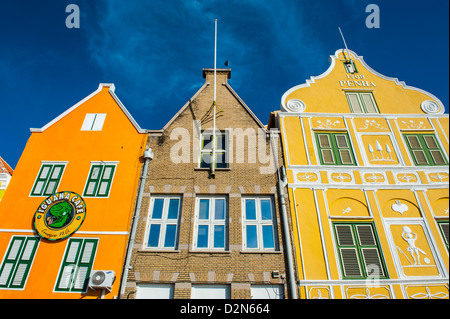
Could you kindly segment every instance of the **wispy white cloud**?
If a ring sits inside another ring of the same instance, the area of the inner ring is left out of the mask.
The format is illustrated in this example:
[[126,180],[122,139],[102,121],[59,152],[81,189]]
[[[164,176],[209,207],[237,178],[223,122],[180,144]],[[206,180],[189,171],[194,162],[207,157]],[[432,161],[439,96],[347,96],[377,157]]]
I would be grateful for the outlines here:
[[[322,36],[323,30],[317,30],[325,19],[336,19],[337,11],[347,10],[347,17],[355,17],[354,0],[337,1],[298,1],[292,0],[280,1],[258,0],[236,1],[201,0],[139,1],[104,0],[84,3],[88,15],[92,15],[82,27],[88,40],[88,50],[93,61],[103,72],[108,81],[115,81],[119,77],[124,94],[128,94],[127,100],[133,108],[157,111],[169,101],[175,101],[173,113],[203,84],[200,71],[203,67],[213,67],[214,19],[219,19],[218,49],[218,67],[228,59],[233,70],[232,85],[238,92],[247,82],[252,81],[252,90],[270,90],[270,83],[285,77],[296,77],[296,81],[301,81],[312,74],[303,73],[309,65],[317,65],[323,71],[327,55],[331,53],[325,45]],[[335,39],[339,39],[337,24],[335,30],[329,30]],[[284,92],[274,91],[278,100]],[[279,106],[277,101],[271,108]]]

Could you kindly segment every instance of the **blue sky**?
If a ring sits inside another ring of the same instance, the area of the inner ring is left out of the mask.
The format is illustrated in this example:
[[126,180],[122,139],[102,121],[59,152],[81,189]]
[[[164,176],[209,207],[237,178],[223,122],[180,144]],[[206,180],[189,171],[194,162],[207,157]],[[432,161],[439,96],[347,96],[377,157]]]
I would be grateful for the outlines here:
[[[392,0],[189,0],[3,0],[0,5],[0,155],[14,168],[30,135],[29,127],[42,127],[70,107],[97,89],[99,82],[115,83],[115,92],[142,128],[149,129],[161,129],[170,119],[203,84],[202,68],[213,67],[214,31],[214,19],[218,18],[218,68],[228,59],[232,73],[229,83],[263,123],[267,123],[270,112],[279,109],[281,97],[285,91],[313,76],[322,74],[329,67],[328,56],[344,46],[337,27],[343,30],[349,48],[362,56],[369,65],[381,74],[397,78],[409,85],[429,91],[442,101],[448,114],[449,92],[449,0],[418,1]],[[81,14],[79,29],[66,29],[66,6],[70,4],[78,4]],[[373,3],[380,7],[380,29],[366,28],[366,6]]]

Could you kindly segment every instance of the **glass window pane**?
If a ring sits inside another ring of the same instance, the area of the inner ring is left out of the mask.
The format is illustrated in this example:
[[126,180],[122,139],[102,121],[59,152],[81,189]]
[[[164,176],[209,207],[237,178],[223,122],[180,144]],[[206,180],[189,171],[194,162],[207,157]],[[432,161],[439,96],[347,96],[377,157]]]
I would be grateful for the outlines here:
[[61,171],[62,167],[58,166],[55,166],[52,174],[51,179],[56,179],[58,178]]
[[148,244],[149,247],[158,247],[161,224],[152,224],[150,227],[150,231],[149,235]]
[[90,179],[97,179],[99,178],[99,174],[101,169],[100,166],[93,166]]
[[110,166],[106,167],[105,168],[104,173],[102,179],[110,179],[111,177],[112,167],[108,167]]
[[200,199],[199,208],[199,219],[209,219],[209,200],[207,199]]
[[43,166],[42,169],[41,173],[39,177],[41,179],[45,179],[47,178],[51,167],[49,166]]
[[263,238],[263,242],[264,248],[275,248],[274,244],[273,227],[274,226],[262,226]]
[[202,153],[201,159],[202,157],[201,164],[200,168],[207,168],[211,167],[211,161],[212,161],[211,157],[211,153]]
[[226,161],[226,154],[224,153],[216,153],[216,168],[226,168],[228,167],[228,163]]
[[262,220],[272,220],[272,214],[271,201],[269,200],[261,200],[261,216]]
[[99,195],[107,195],[108,184],[110,184],[106,181],[102,182],[101,181],[100,188],[98,194]]
[[225,218],[225,200],[223,199],[216,199],[215,202],[215,220],[224,220]]
[[246,218],[248,220],[256,220],[256,215],[255,200],[253,199],[247,199],[245,200]]
[[94,195],[95,190],[96,182],[89,182],[88,187],[86,193],[86,195]]
[[212,148],[212,135],[203,134],[203,146],[202,150],[211,150]]
[[44,193],[45,195],[49,195],[53,194],[56,187],[56,182],[54,181],[50,181],[48,184],[46,189]]
[[215,226],[214,227],[214,248],[224,248],[225,246],[225,226],[223,225],[217,225]]
[[226,146],[226,135],[222,133],[216,135],[217,143],[216,142],[217,148],[215,149],[220,150],[225,150]]
[[247,248],[258,248],[257,235],[257,229],[256,225],[250,225],[246,226],[246,236],[247,236],[246,240]]
[[199,225],[198,227],[197,246],[199,248],[207,248],[208,246],[208,232],[209,226],[207,225]]
[[170,199],[169,204],[168,219],[178,219],[179,203],[179,199]]
[[152,217],[154,219],[160,219],[162,218],[162,214],[164,202],[164,199],[162,199],[158,198],[154,200],[153,210]]
[[40,194],[42,191],[42,189],[45,183],[43,181],[39,181],[38,183],[37,181],[33,194]]
[[177,225],[167,225],[166,230],[165,238],[164,247],[175,247],[175,241]]

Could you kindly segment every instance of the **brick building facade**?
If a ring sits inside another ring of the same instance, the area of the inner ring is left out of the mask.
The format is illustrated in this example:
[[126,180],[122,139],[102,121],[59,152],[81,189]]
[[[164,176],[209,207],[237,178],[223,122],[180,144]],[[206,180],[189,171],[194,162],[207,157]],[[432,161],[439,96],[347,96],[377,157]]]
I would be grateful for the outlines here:
[[121,298],[252,298],[289,298],[286,259],[286,245],[283,235],[280,200],[277,188],[277,174],[273,153],[277,154],[279,164],[282,160],[278,135],[273,139],[276,150],[272,150],[269,132],[227,83],[232,71],[228,69],[217,69],[217,90],[215,166],[215,176],[211,177],[211,145],[214,69],[203,69],[205,83],[162,130],[149,131],[147,147],[153,150],[154,156],[149,164],[140,209],[137,213],[137,220],[131,256],[125,266],[128,271],[127,280],[122,283]]

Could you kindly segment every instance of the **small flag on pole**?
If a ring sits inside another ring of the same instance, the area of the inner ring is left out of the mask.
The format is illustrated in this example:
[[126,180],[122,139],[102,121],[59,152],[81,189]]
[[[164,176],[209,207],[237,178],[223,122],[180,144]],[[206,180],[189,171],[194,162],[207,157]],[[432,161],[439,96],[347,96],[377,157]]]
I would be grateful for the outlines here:
[[227,67],[228,67],[228,61],[229,60],[225,61],[224,65]]

